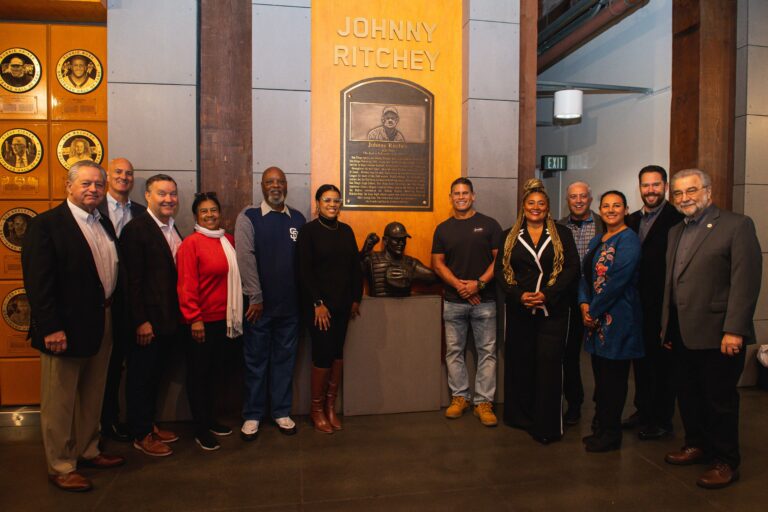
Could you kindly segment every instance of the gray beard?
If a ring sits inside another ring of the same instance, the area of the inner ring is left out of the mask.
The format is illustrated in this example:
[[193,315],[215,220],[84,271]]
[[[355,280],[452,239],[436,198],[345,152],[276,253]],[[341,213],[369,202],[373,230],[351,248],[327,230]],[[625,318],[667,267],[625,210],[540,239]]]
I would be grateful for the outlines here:
[[269,195],[267,196],[266,200],[269,205],[275,207],[279,206],[283,203],[285,199],[285,195],[281,194],[279,198],[273,198],[273,196]]

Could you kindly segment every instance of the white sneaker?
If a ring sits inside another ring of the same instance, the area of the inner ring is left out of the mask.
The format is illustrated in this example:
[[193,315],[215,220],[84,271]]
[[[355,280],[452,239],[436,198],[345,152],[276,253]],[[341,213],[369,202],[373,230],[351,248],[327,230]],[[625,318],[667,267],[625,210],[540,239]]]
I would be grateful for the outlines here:
[[293,435],[297,432],[295,423],[290,417],[286,416],[286,417],[277,418],[273,419],[278,426],[281,433],[287,435]]
[[241,428],[241,438],[246,441],[252,441],[256,436],[258,432],[259,424],[259,420],[246,420],[243,424]]

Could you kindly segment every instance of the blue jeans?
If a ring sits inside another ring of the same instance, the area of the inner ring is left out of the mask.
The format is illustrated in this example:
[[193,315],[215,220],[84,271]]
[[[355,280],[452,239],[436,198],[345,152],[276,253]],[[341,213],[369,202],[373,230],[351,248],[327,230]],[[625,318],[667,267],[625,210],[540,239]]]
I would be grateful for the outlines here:
[[478,359],[473,403],[492,402],[495,394],[496,384],[496,302],[485,302],[478,304],[444,302],[443,310],[446,338],[446,363],[448,374],[448,381],[452,396],[461,396],[470,401],[469,381],[465,361],[465,353],[468,329],[471,325]]
[[244,344],[245,374],[245,396],[242,415],[245,420],[262,420],[266,411],[267,387],[270,393],[271,413],[273,418],[289,416],[292,405],[292,381],[298,342],[299,322],[298,316],[280,317],[272,317],[262,316],[256,323],[245,321]]

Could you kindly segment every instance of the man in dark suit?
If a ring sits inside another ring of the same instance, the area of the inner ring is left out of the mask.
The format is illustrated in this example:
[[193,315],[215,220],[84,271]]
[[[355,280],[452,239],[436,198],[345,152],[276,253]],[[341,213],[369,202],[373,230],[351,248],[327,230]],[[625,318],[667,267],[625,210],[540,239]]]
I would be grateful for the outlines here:
[[134,440],[134,447],[150,456],[171,456],[172,451],[168,444],[179,439],[174,432],[159,429],[154,422],[159,381],[181,333],[175,258],[177,250],[181,243],[181,237],[175,226],[173,217],[178,207],[177,185],[171,176],[159,174],[149,178],[146,183],[147,210],[129,222],[123,230],[120,240],[127,271],[127,297],[135,340],[127,349],[127,397],[128,421]]
[[[581,416],[581,408],[584,398],[584,394],[581,373],[581,351],[584,329],[577,297],[578,291],[578,279],[573,286],[571,301],[571,311],[565,351],[563,362],[563,393],[568,404],[568,408],[563,418],[564,423],[571,426],[577,424]],[[590,209],[593,200],[591,188],[586,182],[576,181],[567,186],[566,199],[569,210],[569,214],[558,220],[558,224],[564,225],[570,229],[574,237],[580,259],[582,263],[587,251],[589,243],[595,236],[604,234],[605,228],[604,223],[598,214]]]
[[643,207],[626,218],[626,224],[639,235],[642,245],[642,254],[639,266],[639,290],[643,311],[643,336],[645,344],[645,356],[633,362],[635,381],[635,403],[638,411],[634,416],[643,427],[637,435],[642,440],[653,440],[671,435],[675,401],[674,387],[672,383],[672,354],[661,346],[660,334],[661,328],[661,306],[664,294],[665,264],[669,229],[680,222],[684,216],[665,200],[668,189],[667,174],[663,166],[649,165],[640,170],[638,178]]
[[668,453],[665,458],[666,463],[680,465],[713,462],[712,466],[696,480],[698,485],[707,488],[722,488],[738,480],[740,459],[738,436],[739,397],[737,383],[743,369],[747,344],[755,340],[753,319],[761,283],[762,256],[754,225],[749,217],[718,209],[711,201],[711,180],[707,174],[697,169],[682,170],[672,177],[671,196],[677,209],[686,216],[684,221],[673,227],[669,232],[661,337],[673,350],[679,407],[685,430],[685,445],[677,452]]
[[[115,303],[113,309],[113,347],[110,359],[101,416],[101,434],[118,441],[129,442],[132,438],[126,424],[119,423],[119,392],[127,345],[133,341],[131,323],[129,317],[124,292],[115,297]],[[111,221],[119,238],[125,225],[131,220],[146,211],[146,207],[131,201],[130,196],[134,183],[134,170],[131,162],[124,158],[115,158],[108,163],[107,180],[108,187],[105,200],[100,203],[98,207],[100,214]]]
[[30,335],[32,346],[41,351],[41,427],[50,481],[64,491],[86,491],[92,488],[91,481],[77,472],[78,466],[108,468],[123,465],[125,458],[100,453],[98,427],[108,363],[112,347],[111,314],[112,298],[118,284],[119,262],[116,235],[110,222],[101,216],[96,207],[103,200],[106,182],[106,172],[94,162],[78,162],[69,170],[67,184],[68,199],[59,206],[31,219],[22,252],[22,263],[25,287],[31,310]]

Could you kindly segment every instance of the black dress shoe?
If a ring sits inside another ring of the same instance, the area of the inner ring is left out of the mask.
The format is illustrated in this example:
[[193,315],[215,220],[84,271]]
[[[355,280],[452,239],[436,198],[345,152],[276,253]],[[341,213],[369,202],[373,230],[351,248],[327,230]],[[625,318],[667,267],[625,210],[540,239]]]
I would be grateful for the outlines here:
[[101,431],[102,436],[105,436],[113,440],[120,442],[131,442],[133,438],[128,429],[127,425],[119,423],[112,423],[107,425],[107,427]]
[[585,442],[585,451],[594,453],[601,452],[606,452],[620,449],[622,438],[621,432],[605,431],[600,434],[594,436]]
[[666,438],[672,436],[672,429],[668,429],[663,427],[648,427],[643,429],[638,432],[638,438],[643,441],[658,440]]
[[564,415],[563,420],[566,425],[573,426],[578,424],[581,417],[581,411],[579,406],[569,406],[565,414]]
[[621,428],[626,430],[629,429],[633,429],[637,427],[641,424],[641,417],[639,411],[635,411],[632,415],[627,418],[623,419],[621,424]]
[[562,436],[542,436],[535,434],[531,434],[531,437],[537,442],[544,445],[547,445],[561,440]]

